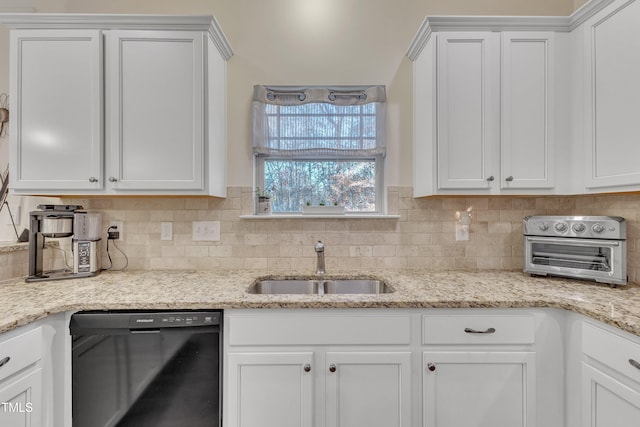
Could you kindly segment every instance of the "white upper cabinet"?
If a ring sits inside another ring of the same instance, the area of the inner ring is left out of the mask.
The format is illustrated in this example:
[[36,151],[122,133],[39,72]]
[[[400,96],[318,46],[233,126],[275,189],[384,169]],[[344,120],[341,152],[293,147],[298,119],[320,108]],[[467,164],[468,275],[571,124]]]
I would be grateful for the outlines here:
[[103,120],[102,101],[102,46],[100,30],[54,30],[16,30],[11,33],[11,88],[12,114],[10,138],[11,187],[16,190],[99,190],[105,187],[102,181]]
[[[633,0],[616,0],[588,20],[583,25],[581,36],[577,38],[576,49],[583,49],[582,65],[584,74],[584,141],[582,148],[586,154],[584,187],[588,189],[615,190],[637,190],[640,183],[640,120],[638,120],[640,109],[640,42],[640,2]],[[624,186],[636,186],[630,188]]]
[[594,192],[640,191],[640,143],[640,122],[637,118],[640,107],[640,44],[640,0],[591,0],[569,17],[427,17],[407,52],[414,69],[414,197],[438,194],[582,194]]
[[521,192],[537,194],[552,194],[556,193],[555,160],[560,155],[555,146],[557,103],[566,94],[555,90],[556,75],[563,75],[556,65],[556,34],[552,31],[458,31],[464,28],[475,28],[474,18],[460,18],[463,25],[454,25],[448,20],[441,22],[436,18],[427,18],[407,54],[414,62],[414,196],[438,194],[516,194]]
[[12,189],[19,194],[184,194],[226,196],[226,61],[234,54],[213,17],[184,17],[32,14],[28,15],[5,15],[0,20],[12,29],[11,79],[12,111],[11,151]]
[[501,86],[501,142],[500,146],[501,172],[500,184],[502,188],[553,188],[555,184],[555,161],[556,157],[555,136],[555,77],[556,73],[555,58],[555,34],[551,32],[503,32],[502,37]]
[[499,124],[499,79],[498,58],[500,46],[498,33],[456,33],[439,33],[437,45],[437,153],[438,189],[488,189],[495,178],[497,165],[496,153],[498,148]]
[[120,190],[204,190],[204,137],[203,44],[202,33],[191,32],[109,31],[106,35],[107,45],[108,71],[109,137],[111,158],[107,175],[114,188]]

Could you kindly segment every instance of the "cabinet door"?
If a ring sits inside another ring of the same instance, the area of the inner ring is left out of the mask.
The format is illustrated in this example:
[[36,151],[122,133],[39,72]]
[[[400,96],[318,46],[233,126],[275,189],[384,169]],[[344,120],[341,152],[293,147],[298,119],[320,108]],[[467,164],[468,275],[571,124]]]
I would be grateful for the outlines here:
[[582,427],[637,427],[640,422],[640,387],[632,388],[592,367],[583,362],[582,369]]
[[466,32],[464,33],[438,33],[437,58],[437,81],[438,117],[437,121],[438,189],[489,189],[493,181],[499,179],[498,171],[499,103],[499,33],[478,33]]
[[0,425],[5,426],[41,427],[42,423],[42,368],[28,370],[25,374],[20,375],[17,379],[10,379],[0,383]]
[[506,32],[502,34],[501,121],[501,188],[552,188],[554,184],[555,139],[554,135],[555,97],[554,33],[550,32],[527,33],[523,32]]
[[534,427],[536,410],[535,405],[535,354],[528,352],[424,352],[423,357],[423,390],[423,427]]
[[313,353],[232,353],[228,355],[229,372],[227,392],[224,398],[226,402],[224,421],[225,427],[311,427],[313,423],[312,401],[313,373]]
[[16,30],[11,32],[11,148],[10,152],[11,186],[17,190],[94,190],[103,188],[102,175],[102,48],[100,31],[94,30]]
[[586,187],[594,188],[612,186],[640,184],[640,145],[637,140],[640,133],[640,121],[637,116],[640,109],[640,57],[637,53],[640,49],[640,2],[632,0],[617,0],[584,24],[584,50],[586,71],[585,96],[585,147],[587,162]]
[[111,186],[117,190],[204,190],[204,97],[203,62],[204,58],[203,33],[194,32],[113,31],[107,34],[107,90],[109,105],[109,130],[108,139],[111,146],[107,176]]
[[339,353],[329,352],[326,357],[326,426],[345,427],[367,426],[372,427],[411,427],[411,354],[407,352],[375,352]]

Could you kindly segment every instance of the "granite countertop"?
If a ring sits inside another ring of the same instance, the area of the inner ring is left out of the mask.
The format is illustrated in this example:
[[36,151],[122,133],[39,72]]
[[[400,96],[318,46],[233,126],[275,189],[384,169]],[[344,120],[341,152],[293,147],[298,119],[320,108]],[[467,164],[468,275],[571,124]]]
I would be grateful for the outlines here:
[[[245,291],[257,278],[297,276],[314,277],[308,273],[279,275],[261,271],[152,271],[106,272],[92,278],[30,283],[17,279],[0,283],[2,294],[0,301],[0,332],[4,332],[53,314],[66,311],[105,309],[303,308],[512,308],[545,307],[566,309],[582,314],[640,336],[640,286],[636,285],[613,289],[608,286],[588,282],[556,278],[531,277],[520,272],[491,271],[483,272],[440,272],[412,270],[408,271],[389,271],[365,276],[385,280],[396,292],[386,294],[372,295],[265,295],[250,294]],[[362,273],[327,274],[325,278],[363,277]]]

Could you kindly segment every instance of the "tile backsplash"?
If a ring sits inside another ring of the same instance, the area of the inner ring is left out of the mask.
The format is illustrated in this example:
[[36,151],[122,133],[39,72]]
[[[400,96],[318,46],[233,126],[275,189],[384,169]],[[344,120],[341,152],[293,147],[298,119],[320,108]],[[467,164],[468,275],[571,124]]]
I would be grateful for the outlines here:
[[[324,241],[327,271],[338,270],[371,271],[386,269],[477,270],[521,270],[523,249],[522,218],[528,215],[617,215],[627,218],[628,240],[628,273],[630,281],[638,283],[640,271],[636,249],[639,238],[640,194],[632,193],[590,196],[535,196],[437,197],[413,199],[411,187],[389,187],[387,196],[388,214],[399,215],[400,219],[240,219],[241,215],[253,214],[252,187],[229,187],[227,199],[188,197],[171,197],[155,198],[141,197],[64,199],[63,203],[78,204],[103,213],[103,229],[112,221],[123,221],[125,238],[109,245],[114,268],[121,268],[125,262],[120,250],[128,256],[128,270],[177,269],[247,269],[312,272],[315,266],[314,242],[320,240]],[[193,221],[220,221],[220,241],[193,241]],[[468,241],[455,241],[455,213],[471,206],[473,210]],[[173,240],[161,240],[161,222],[171,222],[173,226]],[[109,262],[105,254],[103,264],[108,266]]]

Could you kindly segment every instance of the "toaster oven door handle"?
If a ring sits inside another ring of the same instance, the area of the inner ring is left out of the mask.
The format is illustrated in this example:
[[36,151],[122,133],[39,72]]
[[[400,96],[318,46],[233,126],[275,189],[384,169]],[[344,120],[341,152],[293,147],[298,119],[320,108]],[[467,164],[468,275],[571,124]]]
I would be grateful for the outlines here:
[[577,246],[589,247],[600,246],[620,246],[621,241],[611,240],[588,239],[570,238],[561,238],[541,237],[537,237],[527,236],[527,241],[536,243],[548,243],[569,244],[567,245],[573,244]]

